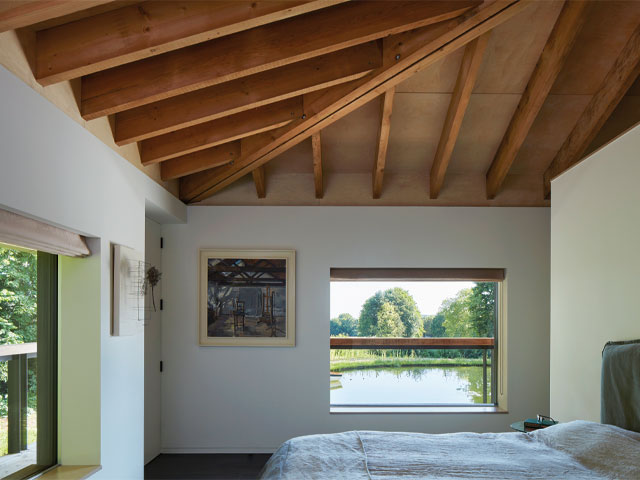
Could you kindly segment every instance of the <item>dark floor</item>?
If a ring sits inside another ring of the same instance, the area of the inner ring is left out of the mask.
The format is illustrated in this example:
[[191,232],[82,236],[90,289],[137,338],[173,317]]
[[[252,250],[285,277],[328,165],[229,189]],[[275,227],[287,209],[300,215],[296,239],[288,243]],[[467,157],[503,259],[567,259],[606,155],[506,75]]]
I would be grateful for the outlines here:
[[270,454],[161,454],[145,466],[145,480],[174,480],[205,479],[218,480],[257,479],[259,473],[270,457]]

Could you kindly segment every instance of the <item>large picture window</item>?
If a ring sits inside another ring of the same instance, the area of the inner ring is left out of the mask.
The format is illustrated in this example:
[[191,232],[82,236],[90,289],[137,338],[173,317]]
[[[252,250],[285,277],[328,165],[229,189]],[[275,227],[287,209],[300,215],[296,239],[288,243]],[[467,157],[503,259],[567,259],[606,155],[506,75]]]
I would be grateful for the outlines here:
[[504,269],[331,269],[330,367],[330,402],[332,407],[459,406],[497,406],[498,341],[501,285],[504,278]]
[[56,435],[57,307],[57,256],[46,253],[0,244],[0,477],[16,479],[27,478],[56,463]]

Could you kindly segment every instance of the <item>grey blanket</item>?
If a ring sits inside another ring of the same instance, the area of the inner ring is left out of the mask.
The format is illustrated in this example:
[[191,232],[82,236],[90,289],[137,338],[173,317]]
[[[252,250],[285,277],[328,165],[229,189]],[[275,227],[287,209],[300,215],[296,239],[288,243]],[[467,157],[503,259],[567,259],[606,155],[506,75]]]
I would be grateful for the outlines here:
[[640,340],[624,342],[608,342],[603,351],[601,389],[601,422],[617,426],[631,431],[640,432]]
[[640,434],[609,425],[582,421],[575,421],[557,425],[530,433],[468,433],[430,434],[399,432],[356,431],[332,434],[313,435],[294,438],[284,443],[269,460],[262,473],[262,480],[494,480],[551,480],[586,480],[593,479],[640,480]]

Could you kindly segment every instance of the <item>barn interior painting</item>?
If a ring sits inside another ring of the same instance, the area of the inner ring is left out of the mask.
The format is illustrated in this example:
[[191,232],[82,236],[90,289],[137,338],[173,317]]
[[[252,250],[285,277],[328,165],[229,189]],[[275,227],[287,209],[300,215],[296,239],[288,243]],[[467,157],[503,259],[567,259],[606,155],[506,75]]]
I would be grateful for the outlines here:
[[208,262],[208,281],[207,316],[209,337],[235,337],[239,336],[286,337],[286,259],[230,259],[210,258]]

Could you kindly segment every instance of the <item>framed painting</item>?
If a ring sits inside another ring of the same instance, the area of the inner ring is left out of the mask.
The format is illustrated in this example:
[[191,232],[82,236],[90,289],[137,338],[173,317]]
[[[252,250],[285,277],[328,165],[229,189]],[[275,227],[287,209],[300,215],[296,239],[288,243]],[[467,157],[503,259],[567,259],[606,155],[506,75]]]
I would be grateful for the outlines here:
[[295,346],[295,250],[238,250],[200,249],[199,254],[199,344],[205,346]]

